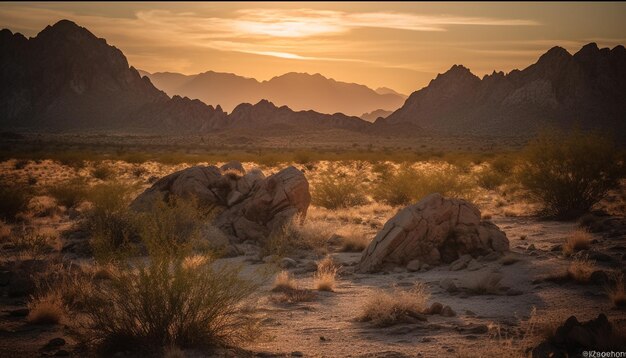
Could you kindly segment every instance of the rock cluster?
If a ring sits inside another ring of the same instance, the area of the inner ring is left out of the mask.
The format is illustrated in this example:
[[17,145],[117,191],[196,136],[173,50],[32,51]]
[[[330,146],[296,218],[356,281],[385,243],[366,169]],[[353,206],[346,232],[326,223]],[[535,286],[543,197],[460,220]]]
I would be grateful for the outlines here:
[[305,217],[311,199],[308,182],[302,172],[292,166],[285,168],[267,178],[260,169],[254,169],[246,173],[240,162],[229,162],[221,167],[211,166],[196,166],[176,172],[160,179],[133,201],[131,208],[140,211],[149,209],[156,199],[168,201],[173,198],[194,199],[202,206],[212,208],[217,214],[213,220],[213,224],[236,241],[242,242],[246,240],[262,241],[274,230],[279,228],[295,216]]
[[434,265],[453,262],[461,257],[470,258],[508,251],[509,243],[505,234],[495,225],[487,221],[481,221],[480,211],[473,205],[463,200],[446,198],[436,193],[426,197],[416,204],[406,207],[388,221],[363,253],[356,270],[363,273],[380,271],[386,266],[407,266],[412,272],[420,264]]

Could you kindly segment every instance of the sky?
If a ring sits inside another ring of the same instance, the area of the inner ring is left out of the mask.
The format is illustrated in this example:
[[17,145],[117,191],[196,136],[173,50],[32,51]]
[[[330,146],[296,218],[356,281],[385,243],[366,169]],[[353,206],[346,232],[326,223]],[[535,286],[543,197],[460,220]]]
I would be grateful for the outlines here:
[[479,76],[493,72],[525,68],[550,48],[558,45],[573,53],[589,42],[596,42],[601,47],[612,47],[626,43],[626,3],[506,3],[308,2],[174,3],[129,3],[123,2],[67,3],[0,3],[0,27],[32,37],[48,25],[63,19],[72,20],[123,51],[132,66],[150,72],[176,72],[192,74],[208,71],[227,72],[263,80],[289,72],[318,73],[337,80],[364,84],[372,88],[387,87],[408,94],[427,85],[429,81],[455,64],[462,64]]

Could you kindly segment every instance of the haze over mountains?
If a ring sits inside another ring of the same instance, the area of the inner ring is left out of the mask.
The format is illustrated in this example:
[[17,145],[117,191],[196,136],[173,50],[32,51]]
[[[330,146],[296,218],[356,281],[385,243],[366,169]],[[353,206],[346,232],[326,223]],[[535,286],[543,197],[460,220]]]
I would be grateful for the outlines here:
[[140,72],[144,75],[148,76],[154,85],[171,96],[178,95],[200,100],[208,104],[221,106],[225,111],[230,112],[241,103],[257,103],[264,98],[278,105],[285,105],[294,110],[312,110],[323,113],[342,113],[356,116],[379,109],[390,111],[397,110],[404,102],[407,97],[387,88],[380,88],[376,91],[362,85],[337,81],[325,77],[319,74],[296,73],[292,72],[277,76],[267,81],[259,81],[255,79],[242,77],[235,74],[209,71],[194,75],[185,75],[177,73],[161,72],[154,73]]
[[[329,80],[320,75],[287,74],[262,82],[234,75],[209,72],[194,76],[166,73],[152,75],[157,86],[129,65],[122,52],[71,21],[62,20],[29,39],[5,29],[0,34],[0,129],[45,131],[113,131],[129,133],[152,133],[183,134],[252,128],[260,136],[265,131],[294,131],[305,132],[323,129],[343,129],[377,134],[382,133],[409,135],[418,132],[464,135],[471,134],[495,136],[506,135],[530,136],[544,125],[574,126],[603,129],[621,135],[626,132],[626,51],[623,46],[601,49],[594,44],[587,45],[573,55],[559,47],[552,48],[530,67],[505,74],[501,72],[479,78],[459,64],[432,80],[428,86],[413,93],[397,111],[373,124],[341,113],[330,115],[309,110],[297,112],[286,106],[279,107],[266,100],[250,101],[257,104],[225,102],[223,106],[233,106],[232,112],[227,114],[220,105],[208,105],[202,101],[176,96],[170,97],[158,88],[160,83],[201,94],[212,93],[217,97],[258,96],[258,87],[267,88],[267,99],[288,93],[295,107],[306,104],[306,93],[317,106],[325,96],[333,100],[343,97],[349,107],[362,98],[380,99],[398,95],[385,88],[372,90],[364,86]],[[295,83],[307,83],[306,90],[297,94],[289,93]],[[369,103],[373,111],[379,109],[379,103]],[[344,104],[328,100],[338,106]],[[368,111],[359,110],[358,115]]]

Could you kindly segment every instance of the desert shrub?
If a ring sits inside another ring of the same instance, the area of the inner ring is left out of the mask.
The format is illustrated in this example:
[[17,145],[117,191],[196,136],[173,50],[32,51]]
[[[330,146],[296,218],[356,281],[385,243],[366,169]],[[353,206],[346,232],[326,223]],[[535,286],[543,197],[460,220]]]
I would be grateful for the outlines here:
[[380,178],[374,189],[374,197],[391,205],[405,205],[419,201],[424,197],[432,193],[438,193],[445,196],[472,199],[472,185],[468,177],[462,175],[458,168],[451,166],[443,166],[437,169],[423,170],[418,170],[407,164],[403,164],[395,173],[390,172],[389,174]]
[[53,186],[49,186],[47,189],[48,194],[54,198],[59,204],[64,206],[67,208],[71,208],[85,200],[86,200],[88,192],[88,187],[83,178],[76,178]]
[[329,221],[320,219],[307,219],[303,221],[300,216],[295,216],[279,228],[272,231],[263,243],[261,249],[264,256],[271,255],[284,256],[292,252],[296,249],[300,249],[313,250],[321,252],[326,251],[325,246],[328,240],[336,230],[337,226]]
[[66,315],[66,308],[64,304],[63,299],[57,292],[50,292],[42,296],[36,297],[32,297],[28,304],[29,312],[27,317],[27,321],[32,324],[60,324]]
[[588,134],[578,131],[567,134],[560,132],[544,133],[527,146],[522,157],[519,175],[520,182],[529,190],[532,195],[543,203],[544,207],[542,214],[562,219],[568,219],[575,218],[589,211],[592,206],[603,198],[609,190],[618,186],[619,180],[624,175],[624,164],[618,156],[618,152],[612,142],[605,137],[593,134]]
[[336,278],[339,268],[333,261],[331,257],[328,256],[321,260],[317,264],[317,270],[313,276],[313,280],[315,288],[320,291],[334,291],[336,283]]
[[614,306],[619,308],[626,307],[626,284],[624,280],[623,274],[619,274],[617,278],[615,279],[615,283],[613,287],[609,287],[607,290],[608,292],[608,296],[610,300],[614,305]]
[[496,294],[500,293],[501,283],[502,278],[504,277],[500,274],[494,273],[485,273],[477,276],[470,282],[468,288],[472,293],[480,295],[487,294]]
[[23,169],[29,164],[29,160],[21,159],[19,159],[15,161],[14,165],[14,169],[19,170]]
[[574,259],[570,264],[567,269],[567,277],[570,279],[579,283],[588,283],[595,268],[594,263],[585,257],[580,257]]
[[302,150],[294,153],[293,158],[294,162],[298,163],[299,164],[305,164],[311,162],[313,158],[311,153],[307,151]]
[[341,250],[345,252],[361,252],[370,244],[371,238],[366,235],[361,229],[352,227],[350,230],[344,229],[341,233],[341,239],[342,245]]
[[256,285],[239,277],[239,269],[226,265],[217,265],[208,257],[202,260],[195,260],[190,264],[181,257],[164,256],[159,258],[151,257],[148,263],[127,267],[114,271],[111,279],[97,281],[81,287],[82,312],[88,320],[87,327],[93,339],[102,340],[106,347],[111,347],[117,350],[140,349],[144,351],[175,345],[182,348],[195,347],[209,347],[233,344],[253,338],[256,331],[256,321],[245,308],[246,299],[256,290]]
[[204,224],[202,215],[194,201],[178,200],[172,199],[168,202],[161,200],[156,201],[149,210],[136,215],[134,221],[137,232],[142,242],[152,256],[159,255],[176,255],[182,252],[186,252],[198,247],[202,239],[202,235]]
[[364,190],[362,179],[355,176],[341,175],[334,173],[331,171],[320,173],[321,179],[315,183],[312,189],[312,204],[324,207],[328,209],[333,209],[356,206],[365,204],[367,200]]
[[113,178],[115,174],[115,173],[114,169],[109,165],[104,163],[100,163],[96,165],[95,165],[91,172],[92,176],[97,179],[103,180],[107,180]]
[[362,313],[359,318],[363,321],[370,322],[375,325],[383,327],[399,323],[411,322],[427,309],[427,303],[429,295],[424,284],[417,283],[414,287],[408,290],[402,290],[397,287],[390,291],[386,291],[380,290],[372,292],[362,307]]
[[271,291],[278,292],[298,289],[297,288],[297,284],[295,280],[288,271],[284,271],[279,272],[276,277],[274,281],[274,285]]
[[132,188],[116,183],[109,183],[96,185],[89,190],[87,198],[93,205],[89,212],[87,212],[83,225],[90,236],[90,243],[95,257],[100,263],[118,259],[120,255],[128,254],[131,247],[132,240],[137,234],[135,214],[128,207]]
[[10,222],[15,221],[19,213],[25,210],[32,195],[26,187],[14,184],[10,184],[0,179],[0,219]]
[[[13,247],[13,251],[18,258],[23,259],[31,259],[35,260],[39,259],[44,255],[52,251],[52,248],[49,244],[51,237],[37,233],[33,227],[23,225],[16,225],[12,228],[11,233],[6,239],[9,244]],[[7,250],[3,250],[2,254],[9,256],[10,252]]]
[[568,236],[564,245],[562,249],[565,255],[570,255],[577,251],[588,249],[591,245],[593,239],[592,235],[588,232],[584,230],[579,229],[574,231]]
[[490,167],[486,167],[476,174],[476,181],[479,186],[488,190],[493,190],[497,188],[504,183],[506,179],[506,175],[497,171]]

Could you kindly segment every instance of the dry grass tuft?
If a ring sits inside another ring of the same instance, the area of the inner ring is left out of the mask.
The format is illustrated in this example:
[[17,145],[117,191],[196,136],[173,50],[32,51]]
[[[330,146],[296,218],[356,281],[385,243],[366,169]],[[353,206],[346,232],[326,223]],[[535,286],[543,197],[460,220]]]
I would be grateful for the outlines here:
[[297,283],[288,271],[284,271],[279,272],[275,279],[274,284],[272,291],[277,292],[289,291],[293,290],[297,290]]
[[474,278],[474,280],[470,282],[470,284],[468,288],[472,293],[480,295],[491,294],[499,294],[501,286],[501,281],[504,277],[500,274],[494,273],[484,273]]
[[579,283],[585,283],[589,282],[591,276],[595,269],[594,263],[585,257],[586,258],[577,258],[572,261],[569,266],[567,270],[567,276],[571,279]]
[[334,291],[336,283],[336,278],[339,268],[333,261],[331,257],[327,256],[322,260],[317,263],[317,271],[314,275],[313,279],[315,288],[320,291]]
[[371,238],[364,233],[362,229],[358,228],[350,227],[348,231],[348,229],[343,230],[340,234],[342,243],[341,251],[346,252],[360,252],[364,250],[370,244]]
[[390,326],[398,323],[413,322],[417,320],[423,320],[422,314],[427,308],[427,302],[430,295],[427,293],[426,286],[421,283],[416,283],[414,287],[409,290],[402,290],[396,287],[390,291],[377,290],[367,299],[362,309],[361,321],[371,322],[373,324],[380,327]]
[[614,306],[618,308],[622,308],[626,307],[626,283],[624,282],[624,278],[621,273],[616,279],[615,286],[608,289],[608,296],[610,300],[614,305]]
[[27,317],[27,321],[32,324],[59,324],[65,319],[66,311],[62,297],[57,293],[52,292],[40,297],[33,297],[29,303],[28,302],[29,313]]
[[578,251],[588,249],[590,248],[593,237],[590,233],[581,229],[573,231],[567,239],[562,249],[564,254],[568,256]]

